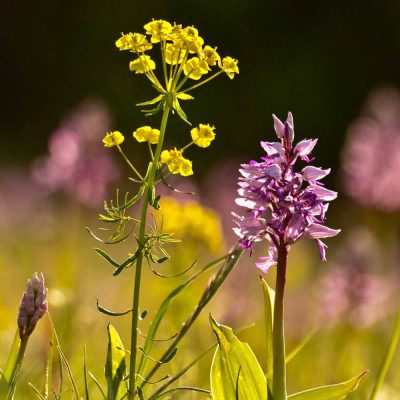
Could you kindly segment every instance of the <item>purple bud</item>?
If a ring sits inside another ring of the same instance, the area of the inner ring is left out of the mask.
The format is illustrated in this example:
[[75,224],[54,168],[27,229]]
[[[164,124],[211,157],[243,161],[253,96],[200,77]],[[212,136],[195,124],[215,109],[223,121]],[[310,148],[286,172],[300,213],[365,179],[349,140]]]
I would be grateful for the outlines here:
[[274,123],[274,128],[276,133],[279,138],[284,138],[285,132],[285,126],[274,114],[272,115]]
[[47,290],[45,286],[44,277],[42,273],[38,276],[36,272],[28,282],[26,291],[23,296],[20,304],[18,318],[17,322],[21,339],[26,338],[33,332],[38,321],[47,312],[48,306],[46,300],[47,294]]

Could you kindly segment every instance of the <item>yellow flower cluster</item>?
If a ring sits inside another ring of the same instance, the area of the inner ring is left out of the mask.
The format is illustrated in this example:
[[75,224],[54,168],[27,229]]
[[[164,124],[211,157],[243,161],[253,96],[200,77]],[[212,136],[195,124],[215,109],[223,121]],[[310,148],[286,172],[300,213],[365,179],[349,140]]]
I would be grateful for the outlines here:
[[223,248],[223,235],[221,223],[217,213],[210,209],[203,206],[197,202],[191,202],[182,204],[177,202],[173,197],[162,197],[160,201],[161,209],[156,214],[156,218],[163,223],[163,231],[173,233],[175,237],[180,239],[191,240],[204,246],[212,253],[219,253]]
[[160,131],[157,129],[152,128],[149,126],[144,126],[137,129],[137,130],[133,132],[133,137],[139,142],[143,142],[147,141],[151,144],[157,144],[159,139]]
[[156,68],[154,62],[149,56],[143,54],[144,52],[151,49],[153,44],[160,43],[162,47],[164,60],[167,64],[172,65],[183,64],[181,69],[186,77],[194,80],[198,80],[210,71],[212,66],[217,66],[232,79],[234,75],[239,73],[238,65],[238,61],[230,57],[221,58],[216,48],[204,44],[204,40],[199,34],[197,29],[192,26],[185,27],[162,20],[153,20],[144,26],[146,33],[150,38],[150,42],[145,35],[138,33],[133,33],[123,34],[115,43],[119,50],[126,50],[138,54],[139,58],[130,63],[130,69],[136,73],[146,73]]
[[173,174],[179,174],[182,176],[188,176],[193,174],[192,166],[192,162],[189,160],[184,158],[181,151],[176,149],[170,150],[166,150],[162,151],[160,159],[161,163],[166,164],[169,171]]
[[215,135],[214,131],[215,127],[211,127],[209,124],[205,125],[206,124],[200,124],[199,127],[193,128],[191,131],[191,136],[194,143],[195,144],[200,147],[204,148],[209,147],[211,142],[215,139]]
[[105,147],[113,147],[122,144],[124,141],[124,137],[121,132],[117,131],[112,131],[114,132],[108,132],[106,135],[102,140],[103,143]]

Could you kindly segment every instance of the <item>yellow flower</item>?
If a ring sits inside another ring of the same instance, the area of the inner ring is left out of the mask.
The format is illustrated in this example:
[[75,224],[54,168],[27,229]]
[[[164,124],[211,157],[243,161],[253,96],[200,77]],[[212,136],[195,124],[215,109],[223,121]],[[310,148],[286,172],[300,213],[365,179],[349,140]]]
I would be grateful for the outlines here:
[[167,196],[160,199],[161,210],[154,214],[158,221],[163,223],[163,231],[170,233],[174,233],[174,236],[181,239],[185,239],[186,243],[194,245],[193,249],[199,249],[199,244],[201,253],[206,249],[212,253],[217,253],[221,251],[224,246],[222,226],[218,214],[214,211],[197,202],[192,201],[185,203],[179,203],[176,199]]
[[227,74],[230,79],[234,79],[234,73],[239,74],[239,69],[237,65],[239,61],[230,57],[225,57],[223,60],[218,62],[220,68]]
[[147,141],[151,144],[157,144],[159,139],[160,132],[158,129],[154,129],[149,126],[144,126],[139,128],[135,131],[133,133],[134,138],[139,142],[143,142]]
[[173,174],[179,174],[183,176],[188,176],[193,174],[192,166],[192,162],[186,159],[182,156],[182,152],[176,149],[170,150],[164,150],[161,154],[160,160],[162,164],[166,164],[169,170]]
[[121,38],[118,39],[115,43],[119,50],[129,50],[135,52],[143,52],[152,48],[152,44],[146,39],[145,35],[137,33],[130,33],[126,34],[122,34]]
[[199,127],[193,128],[191,131],[191,135],[192,139],[197,146],[204,148],[210,146],[211,141],[215,140],[215,135],[214,131],[215,127],[211,127],[209,124],[205,125],[206,124],[200,124]]
[[191,27],[186,27],[182,29],[179,35],[177,42],[180,42],[180,46],[181,46],[187,50],[192,53],[196,53],[200,54],[202,47],[204,43],[204,39],[198,35],[198,30],[193,26]]
[[131,71],[133,71],[137,74],[145,73],[156,68],[155,62],[147,55],[141,55],[140,57],[133,61],[131,61],[129,66]]
[[103,137],[102,141],[105,147],[114,147],[114,146],[122,144],[124,141],[124,136],[118,131],[114,131],[112,132],[108,132],[104,138]]
[[182,157],[182,162],[179,172],[181,176],[188,176],[193,175],[192,162],[189,160]]
[[168,64],[176,65],[177,64],[181,64],[185,57],[187,53],[186,49],[181,48],[176,44],[168,43],[166,47],[165,55],[165,59]]
[[201,60],[197,57],[193,57],[186,62],[183,68],[184,74],[190,78],[194,80],[199,80],[202,76],[203,75],[207,73],[210,69],[206,61],[205,60]]
[[179,39],[182,29],[182,25],[179,24],[179,25],[174,24],[171,31],[168,35],[168,39],[171,40],[175,40]]
[[151,35],[151,42],[153,43],[157,43],[161,41],[161,40],[165,40],[168,39],[168,34],[172,33],[172,26],[168,21],[162,20],[154,20],[144,25],[146,31],[146,35],[147,34]]
[[216,47],[215,49],[208,45],[206,45],[203,50],[202,57],[200,57],[206,61],[208,65],[212,66],[216,65],[216,63],[220,61],[220,57],[216,50]]

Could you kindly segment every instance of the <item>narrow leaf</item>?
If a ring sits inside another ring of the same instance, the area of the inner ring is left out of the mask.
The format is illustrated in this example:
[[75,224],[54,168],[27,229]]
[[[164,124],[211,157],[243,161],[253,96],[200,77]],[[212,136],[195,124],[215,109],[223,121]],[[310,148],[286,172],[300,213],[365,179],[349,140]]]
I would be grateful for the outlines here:
[[84,363],[83,367],[84,377],[85,397],[85,400],[89,400],[89,394],[87,376],[87,366],[86,351],[86,347],[84,344]]
[[[218,347],[215,353],[211,368],[211,391],[214,400],[222,400],[239,398],[242,399],[248,399],[267,400],[267,382],[261,367],[256,358],[249,345],[238,340],[231,328],[219,324],[210,316],[211,324],[218,341]],[[236,391],[238,388],[238,396]]]
[[121,267],[120,266],[120,264],[116,261],[109,255],[106,252],[99,248],[95,248],[94,250],[103,258],[109,262],[112,265],[117,268]]
[[305,347],[314,336],[317,331],[317,329],[313,329],[294,349],[286,356],[286,364],[288,364],[291,360],[297,356],[300,351]]
[[110,323],[107,328],[108,332],[108,345],[107,358],[105,368],[105,375],[107,382],[108,391],[107,392],[107,400],[120,400],[127,394],[127,384],[125,379],[126,373],[125,351],[121,340],[115,328]]
[[102,394],[102,398],[105,400],[107,400],[106,397],[106,396],[102,389],[100,384],[94,375],[89,371],[88,370],[88,375],[92,378],[97,387],[101,393]]
[[144,106],[156,104],[158,102],[163,98],[163,95],[160,95],[156,97],[151,100],[135,104],[137,105],[135,106]]
[[110,316],[122,316],[130,313],[131,311],[132,313],[132,309],[129,309],[125,311],[121,312],[113,312],[99,305],[98,299],[97,298],[96,305],[97,309],[102,313],[103,313]]
[[348,394],[356,390],[360,382],[367,372],[367,370],[359,375],[345,382],[337,384],[331,385],[315,388],[294,394],[288,397],[289,400],[341,400],[346,398]]
[[375,382],[373,390],[372,389],[370,400],[374,400],[380,389],[385,379],[387,373],[396,351],[399,342],[400,336],[400,312],[399,312],[392,336],[391,335],[391,340],[387,348],[385,355],[383,359]]

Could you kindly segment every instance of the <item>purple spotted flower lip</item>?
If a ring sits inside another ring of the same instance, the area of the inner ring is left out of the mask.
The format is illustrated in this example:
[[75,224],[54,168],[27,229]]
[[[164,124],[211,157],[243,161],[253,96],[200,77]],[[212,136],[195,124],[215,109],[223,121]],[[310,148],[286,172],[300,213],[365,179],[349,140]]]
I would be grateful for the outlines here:
[[324,226],[325,216],[329,202],[337,197],[337,193],[325,188],[320,180],[329,174],[330,169],[323,169],[309,165],[304,167],[300,172],[295,172],[294,167],[299,158],[309,164],[313,160],[311,153],[317,143],[317,139],[305,139],[294,145],[294,127],[292,115],[289,111],[287,119],[284,123],[273,114],[274,128],[280,142],[260,142],[267,155],[259,161],[251,161],[241,165],[238,192],[240,197],[235,200],[238,205],[247,208],[246,216],[241,216],[234,214],[236,226],[233,231],[240,237],[239,243],[242,248],[252,250],[254,242],[265,240],[269,242],[268,256],[261,257],[255,265],[265,274],[269,268],[277,263],[279,249],[283,246],[289,246],[303,237],[314,239],[318,243],[321,259],[326,261],[325,252],[326,246],[320,239],[336,236],[341,231]]

